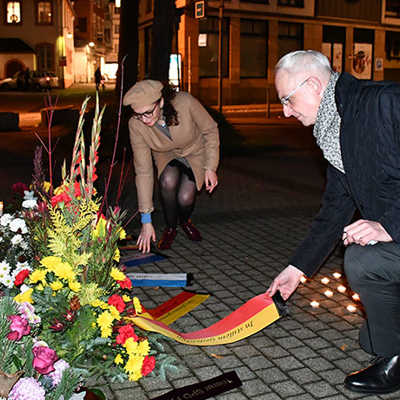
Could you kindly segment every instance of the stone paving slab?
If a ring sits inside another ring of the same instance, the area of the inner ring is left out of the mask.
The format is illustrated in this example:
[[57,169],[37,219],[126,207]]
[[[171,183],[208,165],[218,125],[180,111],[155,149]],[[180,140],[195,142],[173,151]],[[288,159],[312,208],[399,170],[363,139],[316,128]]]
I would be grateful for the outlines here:
[[[343,388],[343,380],[346,374],[368,363],[369,357],[358,348],[357,329],[363,320],[361,310],[351,313],[344,308],[349,303],[354,303],[349,294],[337,293],[337,285],[346,283],[343,278],[336,280],[331,272],[341,271],[342,254],[339,248],[313,280],[301,285],[290,302],[290,316],[283,318],[260,332],[242,341],[222,346],[192,347],[168,341],[169,346],[184,367],[176,374],[169,374],[166,381],[150,378],[122,387],[111,385],[113,399],[151,399],[174,388],[208,379],[235,369],[243,383],[243,387],[218,396],[217,399],[351,399],[366,398],[370,399],[395,398],[386,396],[364,396],[352,393]],[[179,331],[186,332],[203,328],[220,319],[252,297],[264,291],[273,276],[284,267],[291,250],[304,234],[304,227],[309,224],[311,217],[287,214],[283,216],[265,208],[255,215],[243,215],[216,221],[205,221],[198,224],[205,238],[201,243],[191,243],[181,234],[177,235],[176,244],[168,253],[169,259],[145,266],[146,272],[185,272],[189,270],[194,274],[195,280],[191,290],[212,292],[212,296],[188,315],[175,322],[172,326]],[[151,307],[166,300],[181,290],[176,288],[139,289],[135,290],[145,306]],[[261,223],[265,231],[257,242],[250,237]],[[284,234],[293,217],[299,222],[291,231],[291,238]],[[335,295],[329,299],[322,293],[329,287]],[[321,303],[319,308],[311,308],[310,302],[316,299]],[[321,283],[321,277],[328,277],[331,281],[327,284]],[[238,232],[242,232],[241,240],[231,239]],[[250,239],[243,229],[244,222],[248,227]],[[280,227],[281,237],[275,227]]]
[[[273,156],[269,159],[255,158],[234,158],[224,161],[221,173],[225,181],[213,198],[201,195],[197,204],[194,219],[204,238],[201,243],[191,243],[180,231],[171,250],[165,252],[170,258],[140,267],[140,271],[165,273],[190,272],[194,274],[194,283],[188,289],[212,294],[209,299],[171,325],[180,332],[188,332],[206,327],[224,317],[254,296],[264,292],[275,275],[286,266],[287,260],[308,229],[313,214],[317,211],[324,178],[317,165],[311,163],[309,158],[287,159]],[[156,378],[147,378],[136,383],[110,384],[109,399],[150,400],[171,390],[214,377],[234,369],[242,381],[242,387],[212,398],[218,400],[303,400],[392,399],[399,398],[399,394],[372,396],[353,393],[343,388],[343,380],[348,373],[367,365],[370,357],[360,349],[358,342],[358,328],[363,321],[362,308],[351,297],[352,292],[339,293],[336,288],[340,284],[346,285],[345,278],[335,279],[331,273],[342,270],[343,249],[338,248],[317,275],[300,286],[289,302],[290,314],[256,334],[239,342],[217,346],[194,347],[167,340],[167,346],[181,364],[181,370],[167,375],[166,382]],[[180,292],[181,288],[136,288],[136,293],[146,307],[154,307]],[[162,225],[161,216],[155,212],[156,225],[161,231]],[[346,309],[347,304],[355,304],[358,310],[353,314]],[[313,299],[321,303],[317,309],[310,306]],[[324,293],[328,288],[335,294],[328,299]],[[329,282],[325,284],[320,281],[324,277],[329,277]]]

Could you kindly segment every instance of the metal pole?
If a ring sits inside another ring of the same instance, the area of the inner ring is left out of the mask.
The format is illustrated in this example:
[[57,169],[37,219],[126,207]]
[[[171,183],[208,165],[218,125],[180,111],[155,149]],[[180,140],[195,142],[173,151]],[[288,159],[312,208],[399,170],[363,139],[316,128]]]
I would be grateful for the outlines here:
[[218,109],[221,114],[222,112],[222,105],[223,101],[222,97],[223,87],[223,72],[222,68],[223,46],[223,18],[224,0],[220,0],[219,11],[219,35],[218,58]]

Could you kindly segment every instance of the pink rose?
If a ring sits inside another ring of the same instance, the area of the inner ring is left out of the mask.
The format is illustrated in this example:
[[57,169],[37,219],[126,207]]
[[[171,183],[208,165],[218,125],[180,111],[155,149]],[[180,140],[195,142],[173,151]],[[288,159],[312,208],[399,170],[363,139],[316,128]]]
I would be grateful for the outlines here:
[[18,315],[12,315],[7,318],[11,320],[10,329],[11,332],[6,336],[10,340],[18,341],[24,336],[29,334],[31,329],[27,320],[24,318]]
[[58,358],[56,352],[52,349],[46,346],[39,346],[41,345],[33,347],[32,351],[34,355],[33,366],[39,373],[45,375],[55,370],[54,365]]

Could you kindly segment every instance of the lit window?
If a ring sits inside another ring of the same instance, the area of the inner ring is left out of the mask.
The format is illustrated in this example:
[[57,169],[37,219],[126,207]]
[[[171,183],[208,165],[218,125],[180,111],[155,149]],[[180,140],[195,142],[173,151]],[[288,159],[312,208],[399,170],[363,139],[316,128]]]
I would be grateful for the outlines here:
[[17,24],[21,23],[21,2],[19,1],[11,1],[7,2],[7,23],[10,24]]
[[37,4],[37,23],[40,24],[51,24],[52,22],[52,2],[50,1],[38,1]]

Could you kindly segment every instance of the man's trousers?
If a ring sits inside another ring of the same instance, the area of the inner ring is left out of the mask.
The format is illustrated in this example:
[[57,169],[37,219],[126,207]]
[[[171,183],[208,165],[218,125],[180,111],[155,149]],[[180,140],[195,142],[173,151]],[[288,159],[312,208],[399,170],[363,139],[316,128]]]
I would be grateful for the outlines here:
[[366,313],[367,320],[360,330],[360,345],[367,352],[378,356],[389,357],[400,354],[400,244],[392,242],[388,243],[381,242],[375,245],[362,246],[353,244],[346,249],[344,263],[344,267],[347,279],[353,291],[359,294]]

